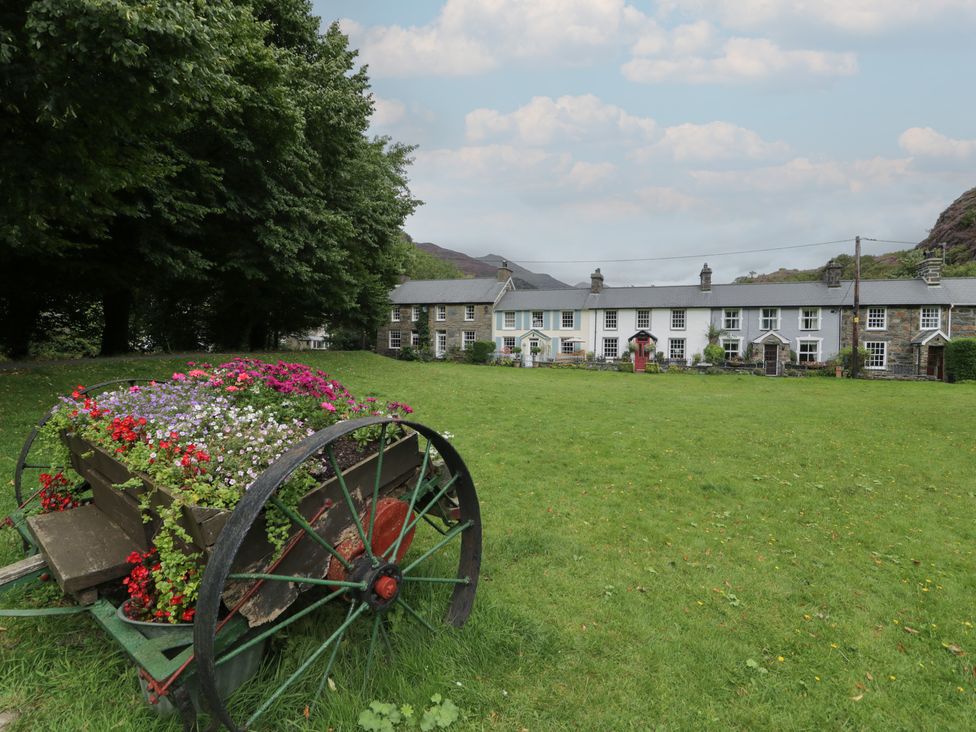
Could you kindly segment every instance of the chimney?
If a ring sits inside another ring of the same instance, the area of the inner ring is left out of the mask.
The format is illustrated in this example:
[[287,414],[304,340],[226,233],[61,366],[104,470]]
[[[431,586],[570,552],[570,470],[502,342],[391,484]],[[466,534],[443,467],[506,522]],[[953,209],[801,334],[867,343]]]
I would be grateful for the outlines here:
[[497,282],[507,282],[511,277],[513,273],[507,260],[502,260],[497,272]]
[[705,263],[700,273],[700,290],[704,292],[711,292],[711,280],[712,270],[708,267],[707,263]]
[[823,282],[830,288],[840,287],[841,281],[842,266],[834,260],[832,258],[827,264],[824,270]]
[[591,275],[591,285],[590,292],[597,294],[601,292],[603,288],[604,277],[601,273],[600,268],[597,268]]
[[939,250],[935,249],[928,249],[924,251],[922,260],[919,264],[917,270],[918,277],[924,281],[928,286],[937,286],[941,284],[942,269],[944,262]]

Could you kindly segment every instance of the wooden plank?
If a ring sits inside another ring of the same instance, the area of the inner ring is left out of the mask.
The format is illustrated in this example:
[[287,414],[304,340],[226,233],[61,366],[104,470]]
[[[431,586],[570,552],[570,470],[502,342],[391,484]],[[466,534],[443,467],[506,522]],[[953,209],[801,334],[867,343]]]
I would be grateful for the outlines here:
[[87,473],[86,478],[91,486],[95,505],[104,513],[136,543],[142,551],[148,550],[147,531],[147,525],[142,520],[141,511],[137,502],[123,491],[115,487],[99,472],[92,470]]
[[28,524],[55,579],[66,593],[76,592],[127,575],[130,569],[125,557],[140,548],[129,536],[92,503],[67,511],[28,517]]
[[6,584],[14,582],[32,573],[44,568],[46,564],[44,557],[38,554],[23,559],[7,566],[0,568],[0,587]]

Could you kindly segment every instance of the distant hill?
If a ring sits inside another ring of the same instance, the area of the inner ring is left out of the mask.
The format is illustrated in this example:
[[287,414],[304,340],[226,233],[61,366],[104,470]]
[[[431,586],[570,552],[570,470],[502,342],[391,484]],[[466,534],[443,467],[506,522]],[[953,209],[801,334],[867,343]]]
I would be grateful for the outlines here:
[[[494,277],[502,260],[507,258],[500,255],[491,254],[476,258],[429,242],[413,242],[418,249],[449,263],[466,275],[473,277]],[[570,286],[544,273],[535,273],[508,260],[513,273],[513,281],[518,289],[566,289]]]
[[[914,277],[917,264],[921,260],[924,250],[946,243],[946,265],[943,271],[944,276],[953,277],[976,276],[976,188],[972,188],[954,201],[938,218],[928,237],[912,249],[895,251],[879,255],[861,255],[861,275],[863,279],[886,279],[906,277]],[[817,280],[823,276],[825,264],[821,267],[803,270],[781,268],[775,272],[762,274],[753,273],[737,278],[735,282],[788,282]],[[854,257],[847,252],[833,257],[843,268],[842,275],[843,279],[854,279]]]

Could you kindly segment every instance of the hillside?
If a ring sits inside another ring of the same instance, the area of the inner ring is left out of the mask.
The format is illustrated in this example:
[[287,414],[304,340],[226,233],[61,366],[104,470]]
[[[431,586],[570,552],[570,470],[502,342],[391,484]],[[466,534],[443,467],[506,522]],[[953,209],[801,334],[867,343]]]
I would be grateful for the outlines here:
[[[494,277],[502,260],[508,259],[502,255],[490,254],[477,258],[427,242],[413,242],[417,248],[454,266],[465,275],[473,277]],[[518,289],[567,289],[568,285],[544,273],[535,273],[508,260],[513,273],[513,280]]]
[[[915,276],[916,265],[922,257],[924,250],[946,244],[946,265],[942,274],[949,277],[976,276],[976,187],[962,195],[940,214],[928,237],[911,249],[890,252],[878,255],[861,255],[861,275],[863,279],[886,279]],[[823,276],[824,266],[806,270],[781,268],[772,273],[754,274],[737,278],[735,282],[790,282],[816,280]],[[842,253],[832,258],[843,266],[842,276],[845,280],[854,278],[854,257],[849,253]]]

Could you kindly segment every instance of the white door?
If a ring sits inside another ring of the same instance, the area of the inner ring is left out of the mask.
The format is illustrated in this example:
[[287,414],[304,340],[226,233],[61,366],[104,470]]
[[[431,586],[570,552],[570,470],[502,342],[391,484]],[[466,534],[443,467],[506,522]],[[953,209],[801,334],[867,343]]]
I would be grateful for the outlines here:
[[445,355],[447,347],[447,340],[446,331],[437,331],[436,335],[435,352],[435,357],[441,358]]
[[523,353],[523,357],[524,365],[528,367],[533,367],[536,356],[532,353],[534,349],[538,349],[540,342],[538,338],[529,338],[528,348]]

